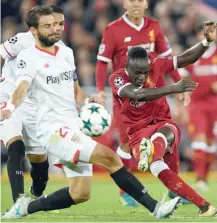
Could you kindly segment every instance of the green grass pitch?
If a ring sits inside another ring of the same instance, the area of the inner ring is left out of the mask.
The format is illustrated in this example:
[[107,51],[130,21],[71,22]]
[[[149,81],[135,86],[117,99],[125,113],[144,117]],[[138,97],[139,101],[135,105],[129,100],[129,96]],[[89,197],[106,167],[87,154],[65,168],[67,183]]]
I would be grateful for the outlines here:
[[[92,191],[91,198],[88,202],[74,206],[68,209],[64,209],[60,211],[60,214],[55,214],[40,212],[18,220],[8,220],[8,222],[154,222],[158,221],[154,217],[149,215],[148,211],[141,206],[138,208],[130,208],[121,206],[118,200],[118,189],[107,174],[102,175],[96,174],[93,179]],[[173,215],[170,219],[165,219],[159,221],[165,222],[217,222],[217,217],[203,218],[198,218],[198,208],[193,205],[182,205]],[[166,192],[166,188],[156,179],[148,174],[139,174],[138,177],[147,187],[150,193],[155,199],[161,200],[162,196]],[[7,208],[11,206],[12,202],[9,183],[5,174],[3,175],[1,185],[1,212],[4,212]],[[209,192],[202,195],[217,206],[217,178],[215,173],[214,175],[210,177]],[[46,190],[46,194],[50,193],[60,188],[67,186],[67,181],[62,177],[51,176]],[[25,189],[28,190],[31,182],[29,176],[25,177]],[[184,177],[190,184],[193,182],[193,177],[185,174]],[[2,220],[3,222],[7,222],[6,220]]]

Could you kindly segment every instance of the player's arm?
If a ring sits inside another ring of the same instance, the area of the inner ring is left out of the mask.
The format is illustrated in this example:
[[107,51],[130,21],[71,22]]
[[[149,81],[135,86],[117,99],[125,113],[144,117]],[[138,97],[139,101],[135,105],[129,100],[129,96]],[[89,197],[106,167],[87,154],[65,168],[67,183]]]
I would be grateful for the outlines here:
[[29,82],[25,80],[21,80],[18,84],[13,93],[9,101],[9,103],[13,104],[15,107],[15,108],[19,106],[21,104],[22,104],[27,94],[30,84]]
[[129,98],[130,100],[137,101],[151,101],[162,97],[173,93],[181,93],[189,91],[193,91],[197,86],[197,83],[189,79],[184,79],[173,85],[167,86],[160,88],[145,88],[137,89],[139,88],[133,85],[134,84],[129,84],[119,89],[118,94],[121,97]]
[[186,51],[182,54],[178,56],[177,57],[177,68],[179,68],[184,67],[188,65],[196,62],[205,52],[208,48],[212,41],[214,41],[216,38],[216,23],[211,21],[209,21],[204,23],[204,34],[205,38],[202,42],[197,44],[191,48]]
[[87,96],[84,91],[80,86],[78,81],[77,79],[74,83],[74,89],[76,102],[79,104],[81,104],[93,102],[101,104],[103,104],[106,102],[98,96],[97,95],[92,97],[87,97]]
[[108,61],[109,63],[112,59],[115,49],[115,37],[112,31],[111,27],[107,26],[104,32],[103,33],[102,41],[99,47],[97,58],[96,71],[96,83],[97,91],[104,97],[105,97],[105,93],[104,90],[106,83],[107,75],[107,71]]
[[76,102],[79,104],[83,104],[85,100],[87,97],[85,93],[81,87],[80,86],[78,81],[77,79],[74,83],[74,89]]

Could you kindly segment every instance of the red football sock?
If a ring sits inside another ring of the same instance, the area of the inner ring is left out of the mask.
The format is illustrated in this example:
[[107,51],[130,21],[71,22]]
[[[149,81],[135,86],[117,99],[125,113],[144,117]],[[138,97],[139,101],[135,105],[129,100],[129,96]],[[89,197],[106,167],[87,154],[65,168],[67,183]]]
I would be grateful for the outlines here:
[[199,180],[204,180],[204,181],[206,180],[207,170],[207,153],[205,151],[199,150],[194,150],[193,155],[192,165],[196,175],[196,179]]
[[151,139],[152,143],[154,146],[154,153],[152,159],[151,163],[152,162],[154,162],[154,161],[162,159],[165,153],[167,145],[166,137],[164,136],[162,135],[164,134],[158,133],[154,133],[156,134],[152,135]]
[[158,177],[169,190],[182,197],[188,200],[200,208],[201,207],[206,203],[210,203],[208,202],[198,194],[187,184],[176,174],[169,169],[164,169],[166,170],[161,171]]
[[204,174],[204,179],[207,180],[210,169],[211,166],[215,159],[215,154],[213,153],[207,153],[206,156],[206,164]]

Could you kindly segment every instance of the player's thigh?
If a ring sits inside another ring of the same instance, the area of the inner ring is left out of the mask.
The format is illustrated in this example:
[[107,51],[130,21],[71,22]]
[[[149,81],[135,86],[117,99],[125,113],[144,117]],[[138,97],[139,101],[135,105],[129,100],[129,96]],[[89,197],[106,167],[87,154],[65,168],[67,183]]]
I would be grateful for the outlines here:
[[90,159],[90,163],[98,165],[105,168],[106,169],[111,173],[115,172],[116,171],[122,167],[123,165],[119,156],[114,152],[107,147],[104,146],[104,145],[97,143],[91,155]]
[[195,106],[190,106],[189,109],[189,117],[188,132],[191,138],[195,141],[206,141],[208,129],[208,118],[206,113],[200,109],[199,109]]
[[13,116],[9,119],[5,120],[2,122],[0,122],[0,138],[4,143],[7,147],[12,143],[17,140],[21,140],[23,139],[22,134],[22,121],[18,118],[15,116]]

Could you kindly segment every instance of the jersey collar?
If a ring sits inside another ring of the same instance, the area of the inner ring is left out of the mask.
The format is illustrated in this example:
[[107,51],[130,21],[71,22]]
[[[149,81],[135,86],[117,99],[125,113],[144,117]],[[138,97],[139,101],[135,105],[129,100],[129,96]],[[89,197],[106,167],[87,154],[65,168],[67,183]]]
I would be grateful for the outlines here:
[[144,19],[142,19],[142,21],[140,25],[138,26],[131,22],[127,16],[128,13],[127,12],[125,13],[124,14],[122,17],[125,22],[130,26],[138,31],[139,31],[143,28],[144,24]]
[[53,56],[56,56],[59,50],[59,46],[56,46],[55,44],[55,51],[56,52],[52,53],[44,49],[40,48],[39,47],[35,45],[35,48],[43,52]]

